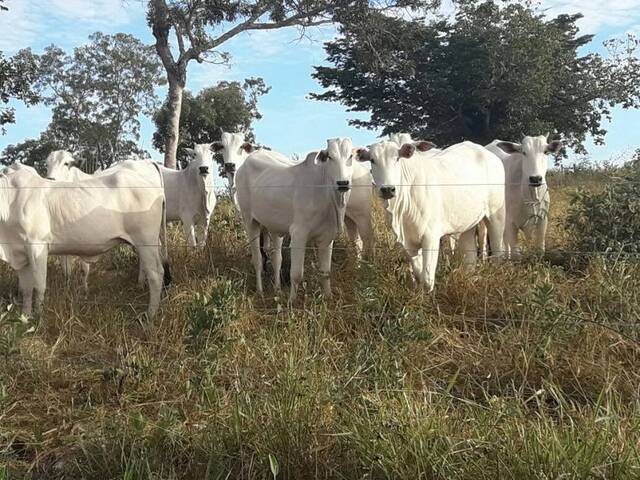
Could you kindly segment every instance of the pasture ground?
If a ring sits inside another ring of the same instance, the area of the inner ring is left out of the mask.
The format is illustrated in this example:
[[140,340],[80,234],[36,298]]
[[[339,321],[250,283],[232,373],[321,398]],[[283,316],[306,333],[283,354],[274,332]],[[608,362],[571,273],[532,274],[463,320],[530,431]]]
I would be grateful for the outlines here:
[[[517,262],[481,265],[473,275],[465,275],[442,257],[435,294],[414,291],[398,250],[377,211],[378,250],[374,261],[358,268],[352,251],[340,242],[334,258],[334,299],[322,300],[310,253],[305,295],[294,310],[287,310],[285,300],[253,295],[254,278],[242,230],[228,201],[219,203],[207,248],[188,252],[179,229],[171,228],[171,260],[174,282],[155,321],[140,321],[135,314],[146,309],[147,293],[136,288],[137,260],[125,247],[105,256],[93,270],[87,299],[77,285],[66,287],[59,267],[52,260],[45,313],[40,322],[23,324],[13,309],[0,319],[0,479],[43,478],[129,479],[312,478],[494,479],[499,478],[640,478],[640,301],[640,268],[628,259],[560,255],[558,262],[532,255]],[[550,247],[570,250],[571,238],[562,223],[571,193],[579,185],[598,189],[599,179],[588,175],[553,176]],[[16,286],[15,275],[3,265],[0,270],[0,291],[5,301]]]

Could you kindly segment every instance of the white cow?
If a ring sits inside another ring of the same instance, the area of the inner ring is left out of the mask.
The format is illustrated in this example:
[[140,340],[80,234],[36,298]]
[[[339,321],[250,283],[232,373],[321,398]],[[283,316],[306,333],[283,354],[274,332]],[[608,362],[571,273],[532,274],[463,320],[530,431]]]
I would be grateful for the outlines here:
[[164,194],[162,179],[157,166],[147,161],[127,161],[111,172],[79,182],[55,182],[41,178],[33,168],[24,166],[8,167],[0,177],[0,257],[18,272],[20,289],[23,297],[23,309],[26,314],[31,314],[34,289],[36,312],[40,311],[46,287],[47,255],[74,255],[89,259],[105,253],[120,243],[128,243],[136,249],[142,269],[148,280],[150,294],[148,314],[152,318],[158,310],[164,274],[165,285],[169,283],[170,276],[166,257],[164,264],[160,249],[160,233],[163,228]]
[[547,142],[548,135],[535,137],[525,136],[520,144],[496,140],[485,147],[498,156],[503,161],[506,178],[506,219],[504,241],[509,256],[519,254],[518,241],[518,233],[521,229],[528,239],[534,239],[536,248],[544,251],[550,201],[548,186],[545,178],[548,165],[546,155],[550,153],[557,153],[563,145],[559,140]]
[[399,145],[394,142],[384,141],[358,151],[360,161],[371,161],[373,178],[380,196],[384,199],[388,222],[410,260],[415,279],[429,290],[434,288],[440,241],[444,235],[460,234],[460,247],[465,253],[465,266],[472,267],[476,263],[475,230],[478,223],[484,219],[488,221],[490,238],[498,253],[502,250],[502,238],[504,230],[504,170],[500,159],[481,146],[468,142],[455,145],[433,155],[427,152],[434,146],[428,142],[418,142]]
[[[191,156],[191,160],[186,168],[180,171],[163,167],[161,169],[164,179],[168,221],[181,221],[184,229],[187,240],[189,246],[205,246],[211,217],[216,204],[216,198],[214,188],[214,181],[215,167],[212,150],[210,144],[196,144],[193,149],[186,149]],[[199,242],[196,238],[195,225],[203,223],[203,233]]]
[[[184,229],[187,240],[189,246],[203,245],[206,241],[210,219],[216,203],[216,198],[214,190],[214,166],[213,155],[209,145],[200,145],[196,144],[193,149],[187,149],[192,159],[186,168],[179,171],[161,166],[166,200],[166,221],[181,221]],[[52,180],[67,181],[76,181],[89,179],[111,173],[129,162],[116,163],[106,170],[97,172],[92,176],[77,168],[78,163],[68,151],[54,151],[47,158],[47,178]],[[83,284],[85,292],[88,291],[88,278],[90,271],[90,264],[81,260],[80,264],[83,272]],[[64,274],[68,278],[71,272],[71,257],[63,256],[61,260]],[[196,241],[195,226],[200,223],[204,224],[203,232],[200,242]],[[138,282],[140,286],[144,286],[144,271],[140,266]]]
[[305,250],[309,241],[318,247],[318,260],[324,294],[329,296],[331,292],[329,279],[334,238],[342,229],[346,207],[351,191],[356,154],[350,139],[345,137],[327,140],[327,149],[319,152],[308,154],[305,160],[297,164],[278,162],[269,151],[261,150],[249,156],[237,172],[235,178],[238,202],[251,246],[252,259],[256,273],[256,284],[258,293],[262,294],[262,259],[260,251],[259,238],[262,228],[268,232],[274,245],[272,252],[272,263],[274,270],[274,281],[276,290],[280,289],[281,248],[284,234],[289,234],[291,238],[291,286],[289,302],[295,300],[298,287],[303,277]]
[[[375,241],[372,220],[372,204],[371,200],[372,194],[372,178],[369,170],[356,162],[352,180],[353,189],[350,194],[346,210],[345,221],[346,231],[350,241],[356,246],[358,258],[364,253],[367,258],[372,257]],[[250,155],[260,152],[268,152],[268,155],[260,155],[264,158],[270,158],[276,162],[288,165],[297,164],[281,153],[247,142],[243,133],[231,133],[223,132],[220,141],[212,143],[212,149],[222,154],[221,175],[227,178],[230,188],[235,191],[234,182],[235,173]]]

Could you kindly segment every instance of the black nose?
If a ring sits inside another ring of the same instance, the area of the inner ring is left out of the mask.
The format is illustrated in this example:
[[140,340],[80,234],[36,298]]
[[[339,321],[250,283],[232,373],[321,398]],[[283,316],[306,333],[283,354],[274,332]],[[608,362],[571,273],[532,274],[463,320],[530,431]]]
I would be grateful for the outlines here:
[[530,176],[529,179],[530,185],[533,186],[537,187],[541,185],[542,185],[542,176]]
[[348,181],[342,180],[336,182],[338,187],[338,190],[342,192],[347,191],[350,189],[350,182]]
[[392,186],[384,186],[380,188],[381,194],[384,199],[390,199],[394,197],[396,193],[396,187]]
[[199,169],[200,174],[203,175],[207,175],[209,172],[209,167],[207,166],[200,166]]
[[234,173],[235,171],[235,163],[225,163],[224,166],[224,168],[227,173]]

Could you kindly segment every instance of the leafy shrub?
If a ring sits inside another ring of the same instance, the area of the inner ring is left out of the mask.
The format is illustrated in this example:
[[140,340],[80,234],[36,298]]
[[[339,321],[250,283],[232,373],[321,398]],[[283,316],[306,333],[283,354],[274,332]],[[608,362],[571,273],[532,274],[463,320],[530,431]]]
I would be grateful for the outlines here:
[[614,178],[610,177],[607,183],[601,191],[595,192],[583,189],[578,190],[573,196],[566,222],[574,235],[574,244],[577,250],[590,252],[607,251],[630,253],[640,253],[640,179],[640,150],[638,150],[633,161],[619,169],[618,175]]
[[214,333],[223,326],[238,319],[239,315],[239,308],[236,300],[241,297],[241,294],[231,280],[221,279],[216,279],[207,293],[196,293],[191,303],[187,306],[186,311],[188,326],[188,336],[193,341],[198,341],[204,332]]

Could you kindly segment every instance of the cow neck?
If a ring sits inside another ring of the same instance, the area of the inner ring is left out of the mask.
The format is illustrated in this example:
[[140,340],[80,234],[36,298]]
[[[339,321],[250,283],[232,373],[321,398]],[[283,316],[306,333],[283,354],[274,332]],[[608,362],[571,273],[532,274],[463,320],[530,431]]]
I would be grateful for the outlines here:
[[[337,190],[333,184],[333,179],[328,178],[326,165],[322,164],[321,167],[321,173],[319,185],[324,194],[329,197],[329,202],[331,206],[329,216],[335,222],[334,227],[337,233],[341,234],[343,230],[344,220],[346,209],[346,205],[349,199],[350,191],[342,193],[337,191]],[[315,167],[315,165],[310,165],[311,167]]]
[[415,202],[411,202],[411,191],[415,183],[420,183],[416,177],[419,170],[414,158],[409,159],[400,159],[401,174],[400,185],[396,186],[396,194],[394,198],[385,201],[385,209],[388,215],[387,219],[390,224],[392,229],[396,236],[398,242],[405,246],[407,245],[406,225],[411,224],[416,224],[419,219],[419,212],[416,207]]
[[548,186],[546,182],[540,187],[534,188],[529,185],[528,179],[524,178],[523,171],[523,157],[519,155],[518,160],[519,164],[520,186],[520,191],[522,200],[521,211],[521,216],[524,220],[523,226],[531,224],[537,224],[548,217],[549,209],[549,201],[547,196],[548,192]]

